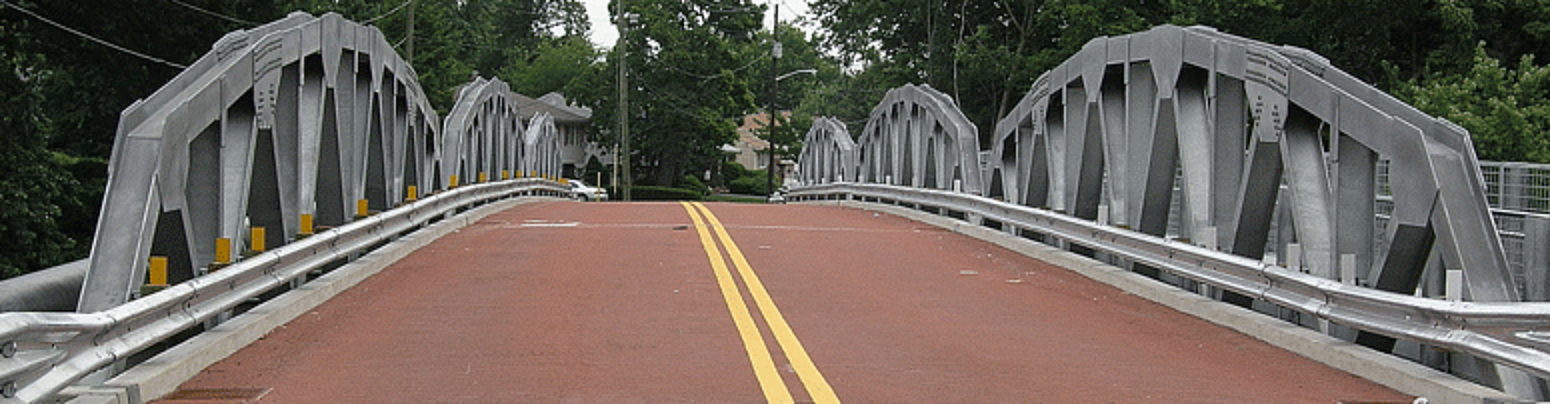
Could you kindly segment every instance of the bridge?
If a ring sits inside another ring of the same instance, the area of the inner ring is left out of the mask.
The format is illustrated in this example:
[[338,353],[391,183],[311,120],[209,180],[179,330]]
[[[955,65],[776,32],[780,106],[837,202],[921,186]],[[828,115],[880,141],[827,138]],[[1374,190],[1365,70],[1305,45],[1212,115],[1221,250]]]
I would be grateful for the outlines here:
[[[819,118],[808,132],[790,205],[573,202],[558,169],[558,137],[551,118],[521,119],[507,85],[479,78],[460,89],[456,105],[444,120],[428,104],[412,70],[372,26],[300,13],[228,36],[166,86],[123,111],[91,258],[1,286],[28,309],[0,314],[0,402],[253,401],[813,401],[1200,401],[1512,402],[1544,399],[1550,371],[1550,306],[1544,300],[1547,216],[1506,207],[1529,196],[1505,191],[1518,171],[1477,161],[1466,131],[1368,87],[1309,51],[1226,35],[1204,27],[1173,27],[1099,39],[1049,73],[995,126],[993,148],[980,151],[977,129],[948,97],[926,86],[890,90],[855,137],[839,121]],[[63,313],[45,308],[60,299],[59,283],[80,291]]]

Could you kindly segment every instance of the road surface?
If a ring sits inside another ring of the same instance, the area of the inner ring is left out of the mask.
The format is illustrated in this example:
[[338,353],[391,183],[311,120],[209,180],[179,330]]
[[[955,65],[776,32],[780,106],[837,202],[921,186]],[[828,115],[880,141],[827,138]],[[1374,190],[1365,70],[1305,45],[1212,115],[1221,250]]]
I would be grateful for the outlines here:
[[1409,402],[1397,392],[1003,248],[894,216],[829,206],[716,204],[543,202],[524,204],[486,218],[425,247],[198,375],[163,402],[208,402],[213,398],[275,402],[835,402],[1312,402]]

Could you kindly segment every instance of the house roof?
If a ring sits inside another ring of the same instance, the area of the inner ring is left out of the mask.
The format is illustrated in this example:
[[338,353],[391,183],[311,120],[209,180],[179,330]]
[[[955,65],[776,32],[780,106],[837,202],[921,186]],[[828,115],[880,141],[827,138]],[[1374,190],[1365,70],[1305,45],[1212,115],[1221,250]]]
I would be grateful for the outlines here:
[[590,119],[592,112],[589,108],[578,106],[568,105],[563,95],[556,93],[550,93],[536,99],[520,94],[514,94],[519,112],[524,119],[529,119],[540,112],[548,112],[554,119],[556,123],[584,123]]
[[[764,128],[767,124],[769,120],[768,114],[762,113],[751,114],[743,116],[741,124],[737,130],[739,137],[739,142],[748,144],[751,149],[756,150],[763,150],[767,149],[769,145],[768,141],[761,139],[757,136],[757,131]],[[781,111],[782,116],[789,118],[791,113],[790,111]]]

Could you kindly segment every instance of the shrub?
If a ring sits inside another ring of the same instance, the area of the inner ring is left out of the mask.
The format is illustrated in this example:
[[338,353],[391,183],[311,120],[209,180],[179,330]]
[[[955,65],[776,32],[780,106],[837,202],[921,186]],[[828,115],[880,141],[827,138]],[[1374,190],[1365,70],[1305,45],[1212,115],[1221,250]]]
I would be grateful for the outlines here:
[[730,192],[734,194],[753,195],[764,195],[768,194],[767,180],[763,175],[763,170],[758,170],[754,171],[749,171],[750,175],[743,176],[732,181],[729,185]]
[[[679,201],[683,200],[692,201],[703,200],[703,194],[694,191],[678,188],[655,186],[647,186],[640,185],[631,187],[631,199],[634,201]],[[623,196],[618,191],[616,187],[608,187],[610,198],[614,200],[622,200]]]
[[684,175],[675,186],[677,188],[693,191],[698,193],[701,195],[705,195],[709,194],[709,188],[697,178],[692,175]]

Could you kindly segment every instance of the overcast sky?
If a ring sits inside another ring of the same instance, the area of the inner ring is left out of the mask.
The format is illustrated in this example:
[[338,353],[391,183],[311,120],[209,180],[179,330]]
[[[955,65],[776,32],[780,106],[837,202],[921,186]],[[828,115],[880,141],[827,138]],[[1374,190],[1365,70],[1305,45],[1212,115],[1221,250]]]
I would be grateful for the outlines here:
[[[611,49],[618,37],[616,26],[611,22],[607,7],[610,0],[583,0],[587,8],[592,30],[591,41],[598,46],[605,49]],[[780,20],[784,23],[789,23],[799,15],[806,17],[808,11],[807,0],[755,0],[755,3],[780,5]],[[767,13],[763,20],[766,31],[771,25],[772,16]]]

